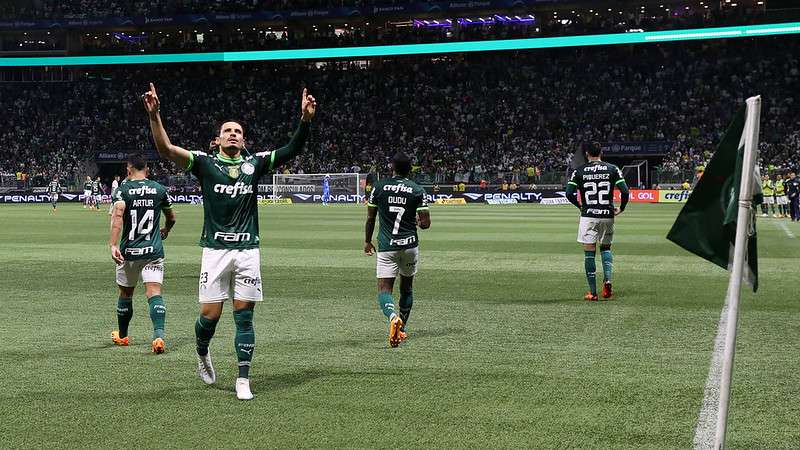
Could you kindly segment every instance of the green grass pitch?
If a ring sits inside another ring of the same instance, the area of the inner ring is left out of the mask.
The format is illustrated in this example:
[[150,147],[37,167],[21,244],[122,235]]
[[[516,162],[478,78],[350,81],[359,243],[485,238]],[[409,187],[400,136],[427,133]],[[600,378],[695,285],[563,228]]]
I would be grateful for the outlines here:
[[[109,334],[116,327],[114,267],[107,250],[108,215],[65,203],[54,216],[48,206],[0,206],[0,448],[301,447],[378,448],[691,448],[727,280],[726,272],[676,247],[664,237],[678,210],[676,206],[635,204],[618,220],[615,247],[615,301],[594,304],[580,300],[586,289],[581,248],[575,241],[577,216],[572,206],[449,206],[432,208],[433,228],[421,233],[421,266],[415,285],[415,303],[409,327],[410,340],[397,349],[388,348],[385,322],[376,304],[375,260],[362,254],[364,211],[361,206],[261,206],[262,258],[265,298],[255,313],[256,349],[252,372],[253,402],[235,400],[234,326],[229,309],[224,314],[211,348],[218,374],[217,386],[205,387],[195,375],[194,338],[202,208],[177,205],[178,224],[166,244],[167,354],[150,354],[150,323],[141,286],[135,299],[130,348],[112,347]],[[788,448],[800,446],[800,352],[799,239],[791,237],[776,219],[759,220],[761,291],[742,295],[728,448]],[[800,226],[784,221],[787,229],[800,237]]]

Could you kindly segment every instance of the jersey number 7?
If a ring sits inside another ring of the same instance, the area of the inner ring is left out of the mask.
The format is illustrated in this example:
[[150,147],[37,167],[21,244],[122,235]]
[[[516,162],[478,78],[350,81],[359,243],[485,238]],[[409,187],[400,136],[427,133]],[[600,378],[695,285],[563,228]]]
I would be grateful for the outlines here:
[[406,208],[395,206],[390,206],[388,211],[398,213],[395,220],[393,229],[392,234],[396,234],[398,233],[402,218]]

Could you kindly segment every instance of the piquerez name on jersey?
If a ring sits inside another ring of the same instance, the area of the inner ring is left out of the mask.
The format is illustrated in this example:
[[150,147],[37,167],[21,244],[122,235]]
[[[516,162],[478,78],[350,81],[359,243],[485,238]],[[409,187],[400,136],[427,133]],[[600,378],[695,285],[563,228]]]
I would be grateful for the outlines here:
[[377,182],[371,192],[368,206],[377,208],[380,225],[378,240],[378,251],[391,251],[409,248],[418,247],[418,242],[416,216],[418,210],[428,209],[425,191],[422,187],[410,180],[400,177],[393,177]]
[[581,213],[582,217],[605,218],[614,218],[614,212],[613,193],[615,186],[626,183],[618,166],[602,161],[592,161],[575,169],[572,173],[568,184],[574,185],[578,190],[581,206]]
[[126,207],[123,216],[123,227],[120,245],[120,250],[126,260],[149,259],[164,258],[164,252],[160,232],[160,219],[162,210],[171,208],[169,196],[165,187],[154,181],[146,179],[140,180],[128,180],[120,184],[114,194],[114,202],[123,201]]
[[200,246],[218,249],[234,249],[257,248],[259,244],[259,227],[257,209],[257,184],[261,176],[271,170],[272,162],[272,152],[263,152],[244,158],[230,159],[221,154],[214,156],[201,152],[192,152],[188,169],[199,179],[202,188],[204,205],[204,226],[200,241]]

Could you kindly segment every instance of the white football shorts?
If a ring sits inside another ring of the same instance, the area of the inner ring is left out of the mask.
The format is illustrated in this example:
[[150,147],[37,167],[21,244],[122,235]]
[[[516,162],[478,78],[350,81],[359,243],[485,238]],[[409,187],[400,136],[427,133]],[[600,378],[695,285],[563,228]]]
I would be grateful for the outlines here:
[[419,257],[419,246],[402,250],[379,252],[377,254],[377,278],[395,278],[399,275],[406,277],[414,276],[417,272]]
[[199,303],[219,303],[228,300],[239,300],[251,302],[258,302],[263,300],[261,275],[260,270],[260,252],[259,248],[247,249],[221,249],[203,248],[200,279],[199,284]]
[[602,218],[582,217],[580,218],[577,242],[584,244],[589,244],[612,245],[614,230],[614,219],[608,218]]
[[116,281],[119,286],[128,287],[135,287],[141,277],[143,283],[154,283],[163,284],[164,262],[164,258],[159,258],[154,260],[149,260],[145,259],[139,260],[126,261],[116,267]]

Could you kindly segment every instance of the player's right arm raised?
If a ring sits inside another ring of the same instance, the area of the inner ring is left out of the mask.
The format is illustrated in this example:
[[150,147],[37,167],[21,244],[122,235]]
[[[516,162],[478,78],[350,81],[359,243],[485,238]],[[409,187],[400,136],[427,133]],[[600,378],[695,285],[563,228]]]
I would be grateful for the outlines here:
[[182,168],[187,168],[191,160],[192,156],[189,151],[178,146],[172,144],[169,139],[162,123],[159,112],[160,108],[160,102],[158,98],[154,84],[150,82],[150,89],[142,96],[145,109],[148,115],[151,129],[156,147],[161,157],[167,158],[175,163]]

